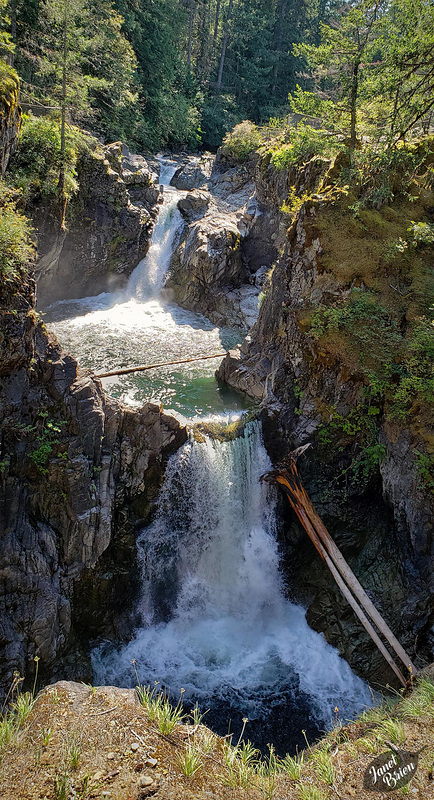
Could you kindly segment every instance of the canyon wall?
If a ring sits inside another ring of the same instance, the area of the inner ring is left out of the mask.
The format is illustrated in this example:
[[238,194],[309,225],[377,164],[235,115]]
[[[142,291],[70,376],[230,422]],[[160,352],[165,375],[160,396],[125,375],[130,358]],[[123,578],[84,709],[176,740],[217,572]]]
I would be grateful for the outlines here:
[[[398,313],[400,306],[395,297],[396,270],[377,254],[386,250],[392,235],[407,231],[410,220],[430,213],[431,196],[427,191],[423,199],[409,204],[399,200],[389,208],[361,211],[362,219],[355,219],[348,197],[335,186],[340,164],[316,160],[297,173],[275,170],[266,158],[258,162],[255,175],[258,196],[274,216],[294,186],[300,200],[287,229],[285,246],[276,262],[258,320],[244,343],[225,358],[218,372],[220,378],[260,402],[267,446],[274,463],[284,459],[289,451],[309,441],[312,445],[300,463],[300,474],[319,511],[360,580],[411,653],[420,652],[421,664],[432,659],[433,539],[434,499],[421,470],[421,452],[428,459],[432,451],[432,414],[416,402],[404,411],[372,395],[369,385],[373,375],[381,372],[381,361],[391,357],[387,350],[390,320],[383,308],[378,313],[376,303],[381,301]],[[289,586],[299,592],[308,606],[308,621],[334,644],[363,676],[376,675],[390,681],[390,674],[346,604],[286,508],[282,505]],[[315,329],[331,316],[330,307],[341,309],[353,300],[359,303],[372,302],[372,316],[354,318],[352,335],[338,325]],[[414,307],[407,312],[408,327],[416,314]],[[281,225],[288,226],[288,216],[281,215]],[[359,353],[355,330],[362,343]]]
[[65,230],[59,230],[59,221],[50,204],[40,203],[31,211],[37,233],[39,259],[36,268],[38,288],[38,306],[42,308],[58,300],[96,295],[105,291],[114,291],[124,286],[128,277],[149,249],[154,220],[158,211],[159,187],[157,181],[158,177],[142,156],[130,154],[127,148],[119,142],[104,146],[95,143],[95,147],[81,153],[77,165],[78,191],[67,208],[67,224]]
[[30,679],[34,669],[34,656],[40,657],[40,672],[46,680],[57,674],[91,677],[85,649],[90,638],[99,635],[125,637],[133,624],[125,609],[132,608],[137,585],[135,530],[146,521],[161,482],[167,456],[186,440],[186,432],[175,419],[164,414],[161,407],[149,403],[137,411],[128,410],[104,395],[100,382],[79,367],[73,356],[63,353],[54,337],[50,335],[34,310],[34,282],[30,272],[14,280],[3,281],[0,291],[0,411],[2,421],[0,467],[0,508],[2,539],[0,562],[0,680],[3,687],[7,686],[14,668]]

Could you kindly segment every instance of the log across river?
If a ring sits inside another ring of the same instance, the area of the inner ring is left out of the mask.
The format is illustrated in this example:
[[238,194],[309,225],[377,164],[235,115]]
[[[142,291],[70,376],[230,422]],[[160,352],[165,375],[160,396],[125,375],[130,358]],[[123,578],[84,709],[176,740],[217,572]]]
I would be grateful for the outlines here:
[[[222,734],[241,732],[243,716],[250,718],[245,735],[265,752],[270,741],[281,755],[305,746],[305,733],[311,742],[335,721],[335,706],[344,721],[373,703],[369,688],[320,634],[308,627],[304,607],[288,600],[281,573],[276,531],[275,491],[260,482],[260,476],[272,468],[262,440],[259,421],[247,423],[242,434],[232,441],[219,441],[206,436],[192,437],[169,461],[152,523],[138,533],[137,569],[140,579],[140,596],[131,612],[138,624],[128,644],[113,641],[97,643],[92,654],[94,682],[127,686],[136,685],[135,665],[141,683],[164,686],[176,702],[182,689],[187,704],[199,703],[209,725]],[[154,230],[149,254],[137,267],[124,291],[59,303],[48,310],[44,320],[53,327],[62,345],[101,377],[106,392],[137,408],[150,400],[191,421],[210,418],[224,425],[238,418],[249,402],[215,381],[214,373],[220,358],[242,338],[240,332],[216,327],[205,318],[165,301],[161,292],[177,233],[183,223],[176,205],[182,193],[167,187]],[[160,182],[167,185],[178,164],[163,161]]]

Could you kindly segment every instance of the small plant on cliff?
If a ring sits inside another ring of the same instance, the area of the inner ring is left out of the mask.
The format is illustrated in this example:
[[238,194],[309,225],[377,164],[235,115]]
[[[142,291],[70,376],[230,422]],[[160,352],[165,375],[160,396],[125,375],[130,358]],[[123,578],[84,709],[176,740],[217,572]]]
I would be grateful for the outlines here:
[[233,131],[227,133],[223,140],[222,151],[223,154],[231,157],[237,161],[242,162],[246,161],[249,157],[261,143],[261,137],[259,129],[252,122],[245,120],[234,127]]
[[308,786],[300,784],[299,793],[299,800],[325,800],[325,796],[322,791],[318,788],[314,786]]
[[62,427],[66,424],[66,420],[56,423],[52,420],[48,419],[48,411],[39,411],[39,431],[36,440],[39,443],[37,447],[29,453],[29,458],[35,465],[42,474],[46,474],[47,470],[46,465],[56,446],[62,443],[60,437],[62,431]]
[[181,690],[181,695],[176,706],[171,705],[168,695],[163,691],[157,691],[155,685],[154,688],[138,685],[136,689],[140,702],[146,709],[151,720],[155,722],[162,734],[171,734],[175,728],[185,717],[182,704],[182,697],[184,689]]
[[187,742],[187,744],[184,752],[179,756],[178,761],[179,766],[183,774],[187,777],[191,777],[199,771],[203,765],[203,760],[200,748],[194,741]]
[[34,255],[34,247],[31,241],[31,227],[28,219],[17,211],[16,205],[19,195],[6,187],[3,181],[0,181],[0,275],[5,280],[14,280],[31,261]]
[[281,762],[281,768],[291,779],[296,780],[300,778],[302,771],[304,763],[304,756],[303,752],[297,757],[291,757],[288,753],[285,757]]
[[32,691],[23,693],[21,690],[21,686],[24,679],[15,671],[12,682],[0,713],[0,758],[3,748],[15,740],[17,733],[27,720],[33,708],[35,700],[35,694],[38,672],[38,667],[39,657],[34,657],[36,668],[34,682]]

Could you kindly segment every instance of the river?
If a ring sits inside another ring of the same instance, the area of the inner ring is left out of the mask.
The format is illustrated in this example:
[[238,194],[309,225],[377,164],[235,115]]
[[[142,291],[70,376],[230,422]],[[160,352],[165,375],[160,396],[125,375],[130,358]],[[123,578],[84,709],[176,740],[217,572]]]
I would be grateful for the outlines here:
[[[279,567],[274,490],[258,481],[261,474],[271,467],[262,439],[260,423],[248,422],[242,435],[233,441],[199,440],[193,436],[169,461],[154,520],[138,536],[138,550],[142,587],[139,609],[141,623],[128,645],[99,642],[91,653],[95,682],[134,686],[137,672],[140,683],[165,687],[176,703],[182,690],[187,704],[199,703],[208,724],[221,734],[240,731],[243,718],[248,717],[246,736],[263,749],[272,741],[278,753],[295,752],[339,719],[350,719],[372,702],[369,690],[323,636],[308,627],[304,609],[286,599]],[[173,247],[183,221],[176,206],[181,193],[167,186],[177,164],[163,160],[160,182],[167,185],[148,255],[133,272],[125,291],[55,304],[45,316],[62,344],[84,364],[102,372],[113,368],[213,353],[234,345],[240,332],[216,328],[205,318],[163,301],[161,291]],[[158,401],[185,420],[212,418],[228,422],[239,416],[248,403],[218,384],[213,374],[218,361],[210,361],[119,379],[104,379],[106,390],[127,403],[139,405],[148,400]]]

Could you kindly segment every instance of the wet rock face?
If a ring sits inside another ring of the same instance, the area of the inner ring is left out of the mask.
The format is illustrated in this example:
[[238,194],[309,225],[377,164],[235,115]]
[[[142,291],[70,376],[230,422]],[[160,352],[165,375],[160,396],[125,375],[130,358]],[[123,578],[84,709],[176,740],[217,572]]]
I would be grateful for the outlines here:
[[38,306],[44,307],[57,300],[94,295],[104,291],[113,291],[123,286],[136,265],[146,254],[149,247],[159,196],[157,177],[142,156],[131,154],[125,146],[118,142],[82,155],[77,167],[80,188],[68,211],[67,231],[59,233],[57,220],[52,218],[48,209],[38,209],[35,215],[35,224],[38,234],[39,261],[37,266]]
[[[162,479],[166,457],[186,440],[186,432],[173,417],[165,415],[160,407],[149,403],[135,413],[106,398],[100,383],[78,367],[76,360],[62,352],[55,338],[48,334],[34,312],[34,283],[26,276],[21,282],[1,288],[0,345],[1,381],[0,528],[2,532],[0,563],[0,684],[6,687],[14,669],[30,678],[34,668],[33,656],[39,656],[41,673],[50,680],[60,659],[65,673],[80,677],[90,674],[85,652],[88,639],[101,633],[126,635],[132,622],[125,615],[126,601],[137,588],[128,575],[135,574],[135,529],[147,520]],[[110,607],[105,603],[109,597],[118,600]],[[83,625],[80,620],[80,609],[85,609]]]
[[[248,329],[256,322],[258,311],[258,300],[262,284],[260,277],[276,258],[279,223],[275,214],[258,202],[252,177],[252,167],[215,164],[212,171],[207,170],[207,183],[200,181],[202,188],[190,190],[179,202],[178,206],[187,223],[172,258],[166,288],[179,305],[203,314],[216,324]],[[178,178],[175,186],[180,186]]]

